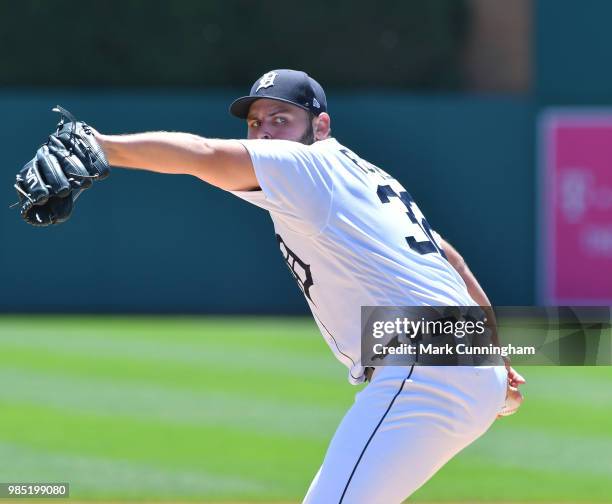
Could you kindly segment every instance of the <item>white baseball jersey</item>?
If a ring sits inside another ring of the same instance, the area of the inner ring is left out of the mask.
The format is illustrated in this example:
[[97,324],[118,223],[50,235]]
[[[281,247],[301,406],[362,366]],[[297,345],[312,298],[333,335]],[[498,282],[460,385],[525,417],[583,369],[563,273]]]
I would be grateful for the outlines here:
[[360,363],[361,345],[361,306],[395,306],[474,305],[463,280],[445,258],[436,235],[407,191],[394,178],[330,138],[308,146],[297,142],[281,140],[241,140],[249,152],[261,191],[232,191],[235,195],[269,211],[274,224],[277,239],[282,255],[304,294],[323,336],[338,360],[349,368],[349,381],[354,384],[362,382],[364,370]]

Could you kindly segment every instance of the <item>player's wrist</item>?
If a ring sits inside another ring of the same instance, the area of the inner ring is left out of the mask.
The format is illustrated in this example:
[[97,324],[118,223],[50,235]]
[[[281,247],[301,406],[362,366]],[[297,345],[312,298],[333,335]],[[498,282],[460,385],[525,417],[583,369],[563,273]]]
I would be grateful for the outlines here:
[[110,165],[113,166],[122,165],[118,161],[119,155],[118,148],[118,144],[116,140],[116,136],[103,134],[96,130],[92,128],[95,140],[97,141],[105,155]]

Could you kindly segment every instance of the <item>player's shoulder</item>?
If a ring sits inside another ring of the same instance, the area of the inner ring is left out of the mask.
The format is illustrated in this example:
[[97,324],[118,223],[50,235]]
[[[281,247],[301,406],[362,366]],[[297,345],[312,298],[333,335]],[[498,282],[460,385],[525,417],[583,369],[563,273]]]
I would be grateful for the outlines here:
[[289,162],[300,159],[305,161],[312,156],[309,146],[294,141],[277,139],[246,139],[240,141],[252,157],[268,158]]
[[343,147],[334,137],[330,137],[323,140],[317,141],[310,145],[311,150],[319,152],[337,152]]
[[326,139],[317,141],[311,144],[304,144],[297,141],[278,139],[242,139],[238,141],[247,147],[273,151],[280,150],[312,152],[324,152],[333,150],[337,150],[342,147],[335,138],[331,137]]
[[310,147],[310,149],[314,156],[327,159],[336,164],[338,163],[343,164],[350,160],[350,156],[351,150],[344,146],[334,138],[332,137],[326,139],[314,142]]
[[333,137],[328,139],[317,141],[309,145],[295,141],[276,139],[257,139],[239,140],[253,157],[268,158],[286,162],[318,163],[335,158],[337,159],[342,150],[342,146]]

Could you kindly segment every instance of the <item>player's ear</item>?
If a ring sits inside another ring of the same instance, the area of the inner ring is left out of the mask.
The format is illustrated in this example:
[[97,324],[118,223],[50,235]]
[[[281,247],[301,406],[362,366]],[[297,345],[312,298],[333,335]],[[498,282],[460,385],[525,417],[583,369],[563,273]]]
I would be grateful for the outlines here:
[[315,140],[321,140],[326,139],[329,135],[331,128],[331,121],[330,117],[326,112],[322,112],[319,116],[315,118],[314,133],[315,131]]

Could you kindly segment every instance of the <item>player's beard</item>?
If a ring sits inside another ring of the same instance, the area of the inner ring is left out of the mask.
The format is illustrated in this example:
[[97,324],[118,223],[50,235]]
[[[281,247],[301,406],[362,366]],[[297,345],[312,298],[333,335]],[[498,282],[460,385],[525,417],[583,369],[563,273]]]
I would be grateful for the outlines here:
[[315,141],[314,133],[314,129],[312,123],[312,121],[309,121],[308,126],[306,130],[303,134],[297,141],[306,145],[310,145],[314,143]]

